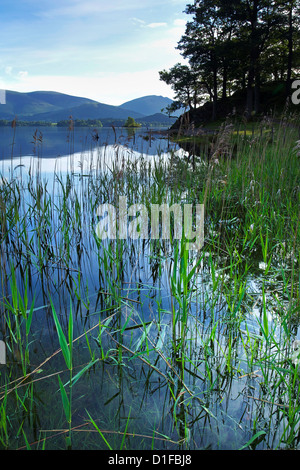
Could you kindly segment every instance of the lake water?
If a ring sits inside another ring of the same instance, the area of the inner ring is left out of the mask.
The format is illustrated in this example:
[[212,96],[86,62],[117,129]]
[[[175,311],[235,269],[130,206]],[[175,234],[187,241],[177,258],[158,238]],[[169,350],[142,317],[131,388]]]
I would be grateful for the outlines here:
[[152,128],[148,130],[144,128],[133,129],[119,128],[113,129],[112,127],[106,128],[81,127],[75,128],[72,132],[65,127],[54,127],[17,127],[15,130],[10,127],[0,127],[0,160],[10,159],[12,156],[16,158],[22,156],[28,156],[33,155],[45,158],[53,158],[89,150],[98,147],[110,145],[117,143],[127,147],[138,152],[154,155],[161,151],[164,152],[175,146],[163,138],[164,128]]
[[[224,279],[222,265],[217,265],[214,274],[206,265],[205,256],[188,297],[188,319],[186,323],[186,366],[183,373],[176,353],[172,331],[173,312],[181,315],[184,310],[184,272],[176,272],[175,253],[163,244],[153,244],[148,240],[127,240],[123,243],[96,240],[95,231],[97,206],[118,194],[112,187],[136,201],[145,194],[157,201],[167,184],[163,172],[155,171],[157,162],[166,167],[172,163],[171,154],[181,158],[185,153],[156,130],[139,129],[133,132],[123,129],[101,128],[96,133],[90,128],[79,128],[70,134],[66,128],[43,128],[16,128],[0,128],[1,141],[2,173],[14,190],[7,199],[8,235],[1,243],[1,297],[13,298],[15,308],[11,323],[11,336],[2,322],[2,335],[14,345],[8,352],[8,383],[24,374],[20,356],[16,318],[20,319],[20,300],[14,296],[13,273],[20,293],[28,295],[28,311],[34,298],[34,311],[29,344],[30,360],[25,369],[33,378],[10,393],[6,413],[10,418],[10,447],[17,448],[26,445],[19,430],[23,429],[27,439],[34,447],[64,448],[64,430],[66,425],[57,375],[61,376],[67,391],[69,377],[62,354],[55,354],[59,346],[57,331],[53,322],[50,296],[65,332],[71,305],[74,319],[74,337],[81,338],[73,345],[74,376],[88,366],[86,373],[76,379],[72,394],[73,449],[107,449],[107,444],[90,425],[87,412],[94,419],[114,450],[123,447],[123,433],[127,430],[126,445],[128,449],[237,449],[253,436],[259,411],[255,401],[262,375],[249,366],[246,348],[235,346],[235,340],[244,330],[245,340],[261,342],[262,300],[259,267],[249,275],[245,284],[249,298],[249,311],[235,311],[236,317],[232,320],[223,288],[218,287],[217,277]],[[263,410],[266,427],[273,420],[272,407]],[[271,322],[273,305],[270,299],[264,321]],[[188,273],[197,261],[197,256],[191,253]],[[2,320],[9,317],[7,308],[1,303]],[[234,232],[236,220],[227,222],[227,229]],[[240,294],[240,289],[229,279],[224,281]],[[5,385],[6,376],[1,375],[0,399]],[[5,432],[0,428],[0,436],[5,443]],[[7,182],[3,181],[2,188],[5,194]],[[271,446],[272,434],[266,444]],[[121,173],[127,167],[126,176]],[[177,327],[181,328],[180,316]]]

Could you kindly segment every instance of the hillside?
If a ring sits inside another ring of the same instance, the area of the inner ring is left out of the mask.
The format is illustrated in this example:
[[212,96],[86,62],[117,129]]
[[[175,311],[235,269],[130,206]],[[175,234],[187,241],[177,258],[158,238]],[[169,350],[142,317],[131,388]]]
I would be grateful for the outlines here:
[[0,120],[12,121],[16,116],[19,121],[36,122],[40,121],[49,122],[57,122],[69,119],[70,115],[75,120],[77,119],[86,120],[90,119],[107,120],[114,122],[126,120],[130,116],[137,120],[144,125],[164,125],[169,126],[174,123],[174,119],[170,119],[167,115],[162,113],[161,110],[173,102],[171,99],[165,97],[153,95],[146,96],[127,102],[120,106],[115,106],[98,102],[93,100],[82,97],[78,97],[62,93],[47,91],[39,91],[26,93],[22,93],[8,90],[6,93],[6,104],[0,106]]
[[89,99],[50,91],[22,93],[8,90],[6,92],[6,104],[0,106],[0,119],[12,120],[17,116],[18,120],[43,121],[48,121],[56,122],[60,120],[68,119],[71,114],[74,119],[99,119],[103,118],[126,119],[130,115],[135,118],[144,116],[147,113],[142,113],[136,112],[115,106],[105,104]]
[[[126,102],[121,105],[120,104],[120,108],[127,109],[139,113],[141,113],[148,116],[149,115],[159,114],[162,113],[162,109],[164,109],[173,102],[170,98],[154,95],[149,95]],[[163,112],[165,115],[166,113],[164,110]],[[180,112],[178,115],[179,116]]]
[[[260,111],[257,115],[253,115],[251,119],[258,119],[264,116],[280,117],[285,109],[287,101],[284,83],[278,82],[272,82],[261,87],[260,94]],[[245,115],[246,90],[239,90],[224,100],[219,100],[217,106],[217,121],[225,120],[229,116],[234,116],[238,119],[242,119]],[[196,127],[212,123],[213,103],[207,101],[204,105],[194,110],[186,112],[180,117],[176,121],[170,129],[178,130],[180,126],[184,131],[184,128],[189,128],[192,123]],[[295,113],[299,116],[300,107],[292,104],[290,99],[288,100],[290,112]]]
[[164,114],[160,113],[155,113],[155,114],[136,119],[137,122],[147,126],[148,124],[169,126],[173,124],[176,120],[175,118],[170,118]]
[[70,115],[74,119],[105,119],[109,118],[116,119],[126,119],[129,115],[134,118],[138,118],[143,116],[142,114],[110,105],[95,102],[93,103],[83,104],[79,106],[61,109],[59,110],[41,114],[36,114],[34,117],[35,120],[42,120],[56,122],[62,120],[68,119]]
[[6,93],[6,104],[0,106],[0,119],[13,119],[16,115],[20,119],[25,119],[35,120],[35,116],[51,112],[59,111],[65,107],[76,107],[85,104],[92,103],[96,103],[89,99],[53,92],[35,92],[23,93],[7,90]]

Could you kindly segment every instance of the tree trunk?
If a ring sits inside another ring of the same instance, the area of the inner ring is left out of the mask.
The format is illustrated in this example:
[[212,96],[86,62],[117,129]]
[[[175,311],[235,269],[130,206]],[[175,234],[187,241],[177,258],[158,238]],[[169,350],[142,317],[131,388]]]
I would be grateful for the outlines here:
[[227,67],[228,66],[224,65],[223,74],[222,92],[222,100],[226,100],[227,94]]
[[256,74],[256,80],[254,90],[254,107],[255,113],[259,113],[260,109],[260,74],[258,71]]
[[289,16],[289,20],[288,41],[288,59],[287,70],[286,91],[286,97],[290,96],[291,86],[292,65],[293,55],[293,6],[294,2],[290,0]]
[[247,117],[250,117],[252,113],[253,109],[254,101],[254,75],[255,77],[254,67],[251,67],[249,71],[248,77],[247,90],[246,110],[246,113]]
[[259,55],[259,51],[257,41],[257,32],[258,10],[258,0],[255,0],[253,6],[252,10],[248,5],[250,19],[251,23],[250,46],[250,60],[248,76],[247,90],[246,113],[248,119],[252,114],[254,108],[255,98],[254,100],[255,92],[255,78],[257,66],[257,63]]
[[217,69],[215,66],[214,70],[213,79],[213,105],[212,120],[216,120],[217,116],[217,101],[218,97],[217,90]]

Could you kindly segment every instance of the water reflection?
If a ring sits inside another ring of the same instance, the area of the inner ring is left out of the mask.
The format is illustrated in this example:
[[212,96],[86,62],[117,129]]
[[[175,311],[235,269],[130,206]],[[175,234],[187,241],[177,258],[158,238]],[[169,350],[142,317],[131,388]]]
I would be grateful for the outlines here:
[[156,155],[157,153],[164,152],[171,148],[176,149],[176,145],[169,142],[165,137],[165,133],[166,129],[160,128],[152,128],[148,129],[142,128],[135,129],[121,128],[75,128],[71,131],[63,127],[48,127],[17,127],[15,130],[7,127],[0,127],[0,160],[10,159],[12,156],[16,158],[22,156],[37,156],[45,158],[55,158],[61,156],[88,151],[98,147],[106,147],[117,143],[140,153],[146,153],[149,155]]
[[[56,353],[59,346],[49,299],[50,294],[65,332],[71,304],[74,317],[74,336],[79,339],[74,346],[74,374],[92,361],[92,365],[73,387],[73,427],[89,426],[81,433],[74,431],[73,448],[105,448],[105,443],[87,421],[86,408],[115,450],[121,447],[126,428],[126,448],[145,448],[170,449],[239,448],[249,439],[261,413],[268,424],[273,418],[272,409],[260,409],[262,372],[255,367],[262,336],[262,301],[253,301],[256,292],[261,292],[261,279],[249,277],[238,285],[230,277],[224,278],[227,259],[203,253],[197,274],[187,284],[186,277],[198,261],[197,255],[190,253],[186,271],[182,269],[182,258],[174,246],[162,240],[99,240],[95,234],[97,205],[108,201],[113,203],[117,195],[126,195],[131,202],[137,200],[144,192],[149,199],[167,196],[164,171],[160,175],[155,166],[159,158],[163,169],[170,165],[171,153],[162,152],[157,157],[158,147],[144,153],[137,150],[135,145],[149,143],[136,132],[130,139],[133,146],[111,143],[95,146],[57,158],[28,156],[2,162],[3,173],[8,182],[2,181],[7,207],[1,250],[1,276],[2,294],[9,297],[17,288],[24,298],[25,290],[29,305],[35,300],[30,339],[34,345],[26,371],[32,373],[38,366],[44,379],[39,381],[34,376],[26,404],[35,418],[26,422],[27,439],[34,441],[47,437],[47,432],[39,430],[62,429],[66,426],[58,402],[58,370],[65,384],[69,380],[62,355]],[[20,377],[24,373],[17,350],[8,351],[10,363],[15,367],[11,376]],[[63,438],[56,433],[48,447],[63,447]],[[17,336],[19,316],[14,314],[10,330]],[[249,295],[248,301],[235,305],[244,289]],[[13,425],[16,432],[20,428],[23,417],[20,413]],[[271,324],[272,317],[267,310],[264,321]],[[10,284],[14,274],[17,286]],[[2,304],[3,319],[7,312]],[[3,335],[8,334],[3,323]],[[285,427],[279,421],[277,429]],[[243,313],[246,304],[249,311]]]

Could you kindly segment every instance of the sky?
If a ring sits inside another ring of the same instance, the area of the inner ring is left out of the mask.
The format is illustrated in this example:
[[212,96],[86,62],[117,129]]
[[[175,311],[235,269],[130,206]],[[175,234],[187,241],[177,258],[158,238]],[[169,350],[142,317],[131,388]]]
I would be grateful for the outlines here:
[[38,91],[55,91],[88,98],[107,104],[118,105],[130,100],[147,95],[160,95],[173,98],[172,88],[159,80],[159,71],[184,61],[176,47],[185,30],[185,25],[189,17],[184,11],[188,1],[183,0],[8,0],[1,0],[0,9],[0,89],[23,92]]

